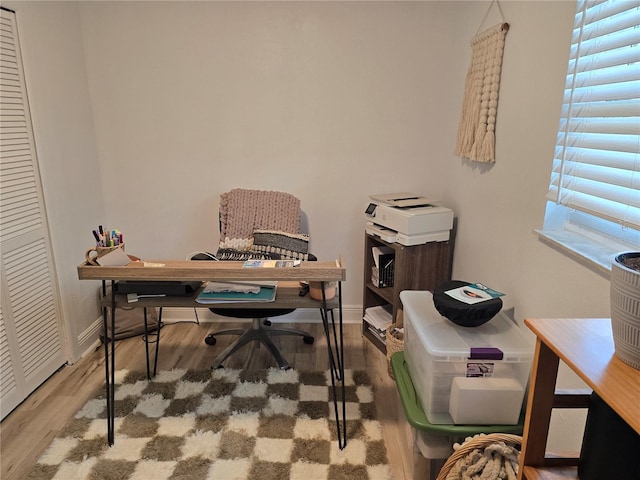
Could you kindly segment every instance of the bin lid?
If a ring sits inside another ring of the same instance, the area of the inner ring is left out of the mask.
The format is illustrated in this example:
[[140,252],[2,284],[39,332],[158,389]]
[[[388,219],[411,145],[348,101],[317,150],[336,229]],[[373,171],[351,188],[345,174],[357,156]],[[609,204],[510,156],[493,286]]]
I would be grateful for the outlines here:
[[480,352],[484,349],[488,349],[489,355],[495,355],[495,349],[499,349],[503,355],[502,361],[510,362],[529,361],[533,354],[533,335],[529,339],[523,330],[502,311],[485,324],[475,327],[463,327],[455,324],[441,315],[434,306],[432,293],[428,291],[414,291],[409,290],[400,292],[400,298],[402,302],[405,324],[411,323],[422,344],[430,355],[441,360],[465,360],[471,357],[472,349]]

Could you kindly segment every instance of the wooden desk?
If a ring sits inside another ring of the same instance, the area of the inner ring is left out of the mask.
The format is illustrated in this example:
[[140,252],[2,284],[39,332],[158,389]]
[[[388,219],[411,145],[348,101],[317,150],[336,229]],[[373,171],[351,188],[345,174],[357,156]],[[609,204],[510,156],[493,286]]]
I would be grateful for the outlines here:
[[640,433],[640,371],[624,363],[615,356],[611,330],[610,319],[552,319],[525,319],[525,324],[536,334],[537,338],[528,399],[518,479],[535,480],[578,480],[577,470],[578,456],[571,458],[558,458],[545,455],[551,410],[563,405],[586,406],[572,402],[564,396],[554,393],[559,362],[563,361],[625,421],[636,431]]
[[[115,332],[115,311],[117,306],[144,308],[145,331],[147,327],[146,308],[151,307],[185,307],[208,308],[213,305],[196,303],[195,296],[187,297],[165,297],[145,298],[133,303],[127,303],[124,295],[116,295],[115,282],[119,280],[158,281],[217,281],[272,280],[283,282],[282,288],[278,287],[275,302],[260,303],[260,308],[318,308],[321,313],[328,348],[337,430],[338,445],[342,450],[346,445],[346,414],[343,352],[342,283],[346,278],[346,271],[339,261],[303,262],[298,267],[276,268],[243,268],[243,262],[223,261],[189,261],[153,260],[154,264],[162,266],[146,266],[141,262],[133,262],[126,266],[94,266],[84,263],[77,267],[79,280],[98,280],[102,282],[102,303],[105,362],[105,385],[107,401],[107,438],[110,446],[114,444],[115,422],[115,335],[108,335],[110,318],[111,332]],[[294,287],[300,280],[337,283],[337,295],[335,300],[329,301],[324,297],[321,302],[298,296],[299,287]],[[215,304],[216,308],[255,308],[255,304],[229,304]],[[159,345],[159,331],[156,343],[156,363]],[[334,308],[339,312],[337,325],[334,316]],[[337,399],[341,399],[342,407],[340,413]],[[158,322],[162,319],[160,310]],[[109,307],[111,314],[106,314]],[[106,287],[110,280],[110,288]]]
[[145,267],[143,262],[132,262],[126,266],[117,266],[113,267],[88,265],[86,262],[78,266],[78,275],[80,280],[125,280],[208,281],[276,280],[280,281],[293,280],[298,281],[302,280],[309,281],[339,282],[346,280],[346,271],[339,261],[304,261],[299,267],[276,268],[243,268],[243,261],[194,261],[154,260],[149,262],[164,265],[160,267]]

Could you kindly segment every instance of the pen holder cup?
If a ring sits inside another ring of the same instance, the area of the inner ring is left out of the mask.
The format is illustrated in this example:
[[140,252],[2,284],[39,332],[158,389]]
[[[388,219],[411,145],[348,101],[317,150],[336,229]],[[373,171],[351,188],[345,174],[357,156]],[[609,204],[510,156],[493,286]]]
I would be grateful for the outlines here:
[[[322,282],[310,281],[309,284],[309,294],[312,299],[322,301]],[[336,282],[324,282],[324,291],[326,300],[330,300],[334,298],[336,294]]]
[[100,258],[114,250],[120,248],[124,251],[124,243],[115,246],[109,247],[96,246],[88,249],[85,254],[85,258],[88,264],[91,265],[98,266],[99,264],[96,260]]

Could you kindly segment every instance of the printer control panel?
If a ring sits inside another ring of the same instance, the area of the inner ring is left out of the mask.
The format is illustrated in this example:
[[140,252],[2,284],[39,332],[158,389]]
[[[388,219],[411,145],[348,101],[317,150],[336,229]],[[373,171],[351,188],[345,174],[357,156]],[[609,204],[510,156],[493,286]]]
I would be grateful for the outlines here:
[[368,217],[375,217],[375,212],[377,205],[374,203],[369,203],[365,211],[365,215]]

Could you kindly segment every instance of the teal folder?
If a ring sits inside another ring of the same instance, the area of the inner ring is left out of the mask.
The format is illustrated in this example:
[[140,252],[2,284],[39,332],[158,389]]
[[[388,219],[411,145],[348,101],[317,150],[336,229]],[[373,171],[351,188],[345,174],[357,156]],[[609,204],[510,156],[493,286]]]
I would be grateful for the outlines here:
[[258,293],[251,293],[227,291],[223,292],[212,292],[204,290],[196,297],[196,302],[205,304],[220,303],[256,302],[271,302],[275,300],[276,288],[274,287],[261,287]]

